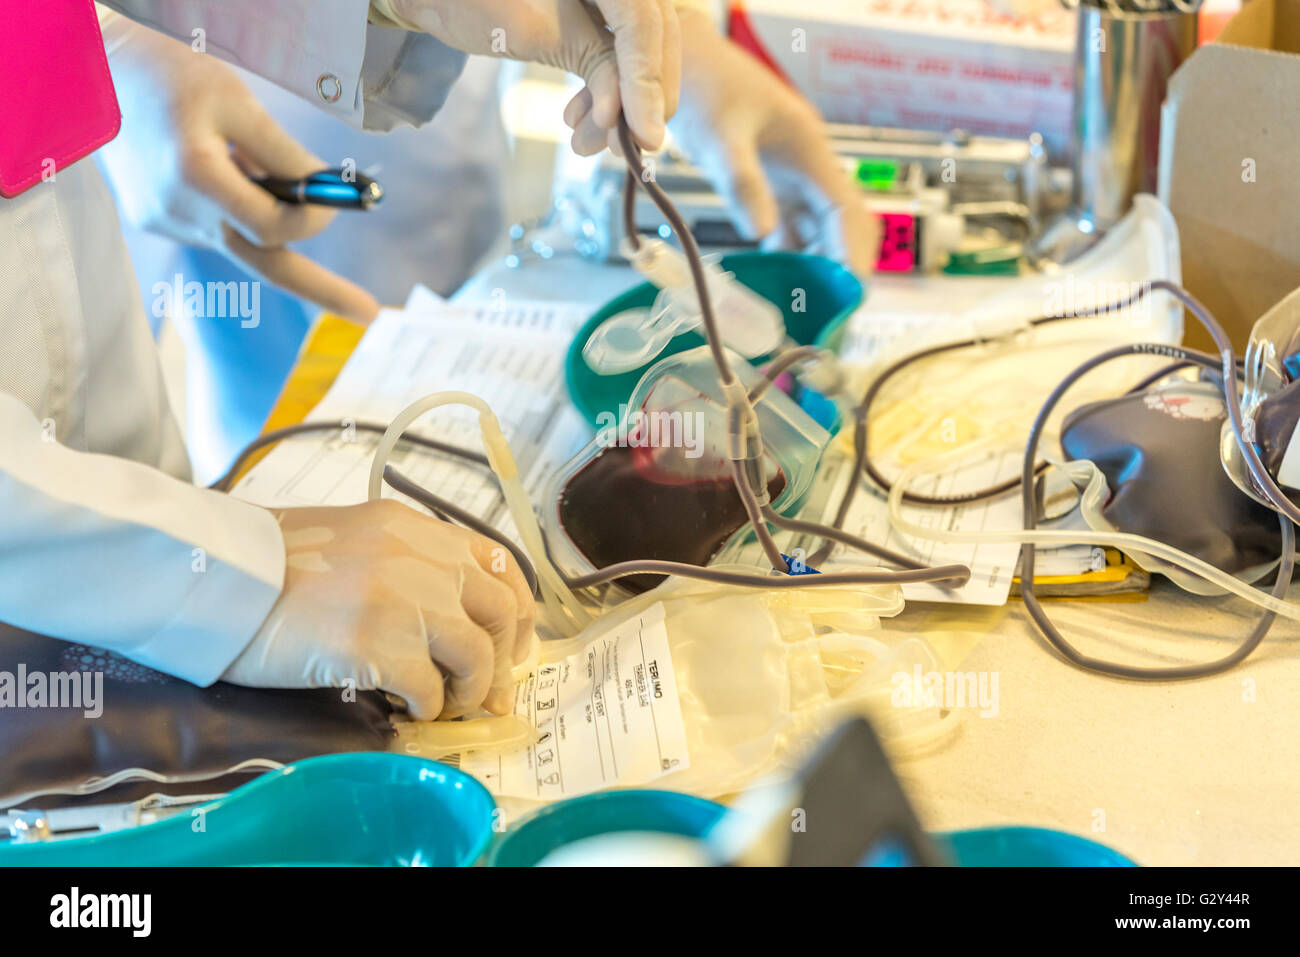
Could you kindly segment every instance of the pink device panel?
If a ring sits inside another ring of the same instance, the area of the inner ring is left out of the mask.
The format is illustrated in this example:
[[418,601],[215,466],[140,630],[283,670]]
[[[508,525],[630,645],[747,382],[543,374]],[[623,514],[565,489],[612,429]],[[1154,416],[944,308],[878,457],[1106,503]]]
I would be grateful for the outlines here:
[[882,224],[882,243],[876,269],[882,272],[909,272],[915,269],[918,255],[916,219],[913,215],[897,213],[882,213],[880,217]]

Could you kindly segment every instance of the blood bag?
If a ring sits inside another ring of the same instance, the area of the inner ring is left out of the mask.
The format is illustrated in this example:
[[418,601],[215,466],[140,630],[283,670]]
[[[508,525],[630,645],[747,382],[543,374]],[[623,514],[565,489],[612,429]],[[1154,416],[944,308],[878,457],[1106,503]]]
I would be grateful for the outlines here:
[[[622,604],[572,639],[544,642],[533,674],[519,683],[514,719],[532,723],[532,740],[521,750],[513,735],[460,756],[460,767],[479,777],[507,810],[612,787],[657,787],[713,797],[737,792],[759,777],[795,767],[810,747],[848,715],[869,714],[893,756],[904,757],[941,745],[962,719],[961,711],[921,697],[900,704],[896,692],[900,680],[941,669],[940,657],[922,637],[881,633],[880,618],[896,616],[904,607],[900,588],[894,585],[768,590],[676,580]],[[646,727],[643,758],[626,729]],[[424,753],[409,733],[410,753]]]
[[[1282,489],[1295,498],[1300,488],[1300,443],[1294,440],[1300,430],[1300,332],[1300,290],[1296,290],[1276,305],[1253,326],[1244,361],[1244,380],[1241,404],[1244,423],[1265,467]],[[1250,476],[1229,422],[1224,422],[1220,439],[1220,456],[1226,471],[1235,484],[1253,498],[1268,506],[1267,501]]]
[[[558,474],[548,496],[547,531],[553,559],[568,573],[580,574],[623,561],[650,559],[708,565],[747,525],[747,514],[732,477],[733,462],[728,458],[728,411],[707,346],[663,359],[646,373],[621,416],[606,415],[594,440]],[[771,388],[754,404],[763,441],[761,468],[764,485],[774,508],[788,514],[807,492],[830,435],[784,393]],[[733,356],[731,366],[747,389],[759,382],[760,374],[745,360]],[[622,580],[623,587],[640,594],[663,580],[661,576],[645,575]]]

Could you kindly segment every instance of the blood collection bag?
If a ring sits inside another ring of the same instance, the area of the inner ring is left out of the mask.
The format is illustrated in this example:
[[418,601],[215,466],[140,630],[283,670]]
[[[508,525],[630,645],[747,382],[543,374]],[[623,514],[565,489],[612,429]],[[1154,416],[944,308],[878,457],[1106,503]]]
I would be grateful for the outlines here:
[[[1272,511],[1243,494],[1219,465],[1221,427],[1228,414],[1217,382],[1171,380],[1138,392],[1085,405],[1068,414],[1061,427],[1061,448],[1071,460],[1091,462],[1104,476],[1109,495],[1099,504],[1086,495],[1081,504],[1081,517],[1093,530],[1124,532],[1162,541],[1245,580],[1254,583],[1276,567],[1281,549],[1277,518]],[[1211,595],[1223,593],[1216,586],[1167,562],[1135,552],[1129,555],[1146,571],[1163,574],[1192,594]],[[1188,521],[1189,506],[1195,509],[1196,521]]]
[[[919,693],[901,697],[900,691],[948,666],[936,647],[919,635],[884,633],[880,619],[897,615],[905,606],[897,584],[769,590],[673,579],[653,591],[621,603],[573,639],[543,642],[536,668],[517,685],[514,718],[530,722],[533,730],[521,747],[513,728],[477,730],[481,719],[439,724],[467,735],[459,767],[481,778],[509,816],[535,805],[613,787],[656,787],[712,797],[739,792],[761,776],[790,771],[819,739],[850,715],[869,714],[894,758],[924,754],[943,745],[963,721],[963,711]],[[444,733],[440,750],[426,747],[416,726],[397,726],[408,753],[445,758],[454,739]]]
[[[732,477],[732,462],[727,458],[728,414],[709,349],[703,347],[666,358],[647,371],[622,414],[602,417],[596,438],[558,475],[548,499],[547,529],[554,559],[567,571],[578,574],[624,561],[650,559],[708,565],[747,524],[746,512]],[[755,405],[763,441],[762,476],[774,508],[784,513],[794,508],[806,493],[830,435],[782,392],[769,388]],[[730,364],[747,389],[760,382],[760,374],[745,360],[733,356]],[[623,587],[638,594],[660,583],[662,576],[644,575],[622,580]]]
[[[1300,443],[1294,440],[1300,432],[1300,306],[1300,290],[1296,290],[1276,305],[1254,325],[1245,357],[1242,403],[1243,419],[1265,467],[1282,489],[1295,498],[1300,488]],[[1229,422],[1224,422],[1220,438],[1220,455],[1226,471],[1238,487],[1257,500],[1267,503],[1249,474]]]

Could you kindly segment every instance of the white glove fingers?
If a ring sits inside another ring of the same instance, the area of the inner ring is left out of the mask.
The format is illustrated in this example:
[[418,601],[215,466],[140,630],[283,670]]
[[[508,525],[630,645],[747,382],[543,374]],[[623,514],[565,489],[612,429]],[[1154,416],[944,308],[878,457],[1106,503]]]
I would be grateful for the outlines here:
[[383,690],[399,696],[405,701],[410,715],[417,720],[435,720],[443,713],[446,700],[446,691],[443,677],[434,662],[425,655],[381,668],[379,687]]
[[[664,84],[664,16],[658,0],[596,0],[596,5],[613,33],[622,104],[631,130],[644,148],[654,150],[662,146],[666,119],[666,98]],[[597,116],[603,122],[607,117]]]
[[872,213],[865,197],[850,197],[845,203],[825,218],[826,234],[831,237],[835,248],[829,255],[860,275],[870,275],[874,270],[880,249],[881,237],[881,224],[879,218]]
[[481,706],[494,684],[494,650],[492,638],[487,631],[473,622],[458,605],[454,608],[441,607],[437,608],[421,607],[421,612],[430,655],[444,676],[445,699],[441,714],[443,718],[458,717],[471,712]]
[[583,75],[593,100],[591,115],[600,126],[607,130],[616,130],[619,114],[624,107],[620,85],[620,78],[613,48],[608,48],[599,58],[595,59]]
[[820,135],[806,137],[807,143],[796,150],[794,157],[800,192],[816,222],[815,232],[827,249],[825,254],[841,262],[859,275],[868,275],[873,271],[879,250],[880,226],[878,218],[871,213],[867,199],[858,191]]
[[214,201],[249,240],[263,246],[278,246],[296,240],[311,237],[323,231],[334,219],[336,211],[310,206],[299,206],[281,202],[253,182],[231,157],[227,148],[212,151],[204,150],[191,165],[190,174],[197,190]]
[[870,212],[866,199],[856,187],[829,145],[823,122],[817,114],[801,102],[796,113],[786,125],[787,130],[774,154],[782,167],[790,172],[798,192],[817,221],[816,232],[825,244],[840,251],[835,256],[857,272],[865,274],[873,270],[878,248],[878,221]]
[[230,226],[224,228],[224,242],[226,251],[273,284],[320,306],[327,311],[361,324],[368,324],[376,317],[380,307],[376,299],[365,290],[297,252],[283,247],[267,248],[253,244]]
[[665,122],[674,116],[678,108],[681,88],[682,60],[681,26],[673,0],[659,0],[663,25],[663,53],[662,76]]
[[602,151],[606,146],[608,141],[616,141],[617,134],[602,127],[596,122],[593,114],[589,112],[582,117],[577,125],[571,138],[571,147],[576,154],[582,156],[592,156]]
[[715,184],[732,205],[732,210],[740,219],[739,227],[748,239],[755,240],[767,236],[778,226],[780,220],[778,206],[755,144],[745,138],[731,138],[717,156],[722,168],[720,181]]
[[531,648],[536,621],[536,602],[528,583],[513,556],[499,544],[477,536],[471,543],[473,554],[483,572],[508,588],[515,602],[515,636],[510,658],[512,664],[519,664],[526,658]]
[[315,155],[288,133],[260,104],[250,98],[249,102],[223,116],[223,124],[232,144],[245,159],[262,174],[284,177],[302,177],[326,168],[327,163]]
[[576,129],[578,125],[590,112],[592,108],[592,95],[590,89],[585,86],[569,101],[564,110],[563,115],[564,122],[571,129]]
[[509,586],[478,568],[465,567],[463,573],[459,602],[469,618],[488,633],[492,642],[493,660],[492,689],[510,688],[518,617],[518,604],[513,591]]

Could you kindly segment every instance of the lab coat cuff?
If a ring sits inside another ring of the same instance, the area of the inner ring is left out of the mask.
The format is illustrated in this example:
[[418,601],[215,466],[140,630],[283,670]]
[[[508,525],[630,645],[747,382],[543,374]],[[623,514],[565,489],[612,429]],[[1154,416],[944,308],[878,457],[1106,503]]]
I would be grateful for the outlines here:
[[194,551],[192,568],[198,583],[188,592],[173,618],[149,639],[132,650],[131,657],[139,663],[176,676],[201,687],[213,684],[250,643],[281,594],[285,572],[285,553],[283,537],[273,512],[232,499],[228,500],[224,517],[241,545],[237,563],[227,560],[208,560],[200,548]]
[[418,127],[430,121],[442,107],[468,61],[467,55],[448,46],[429,35],[370,25],[367,29],[366,51],[358,91],[361,126],[366,131],[385,132],[404,125]]

